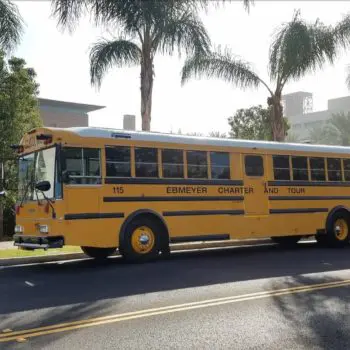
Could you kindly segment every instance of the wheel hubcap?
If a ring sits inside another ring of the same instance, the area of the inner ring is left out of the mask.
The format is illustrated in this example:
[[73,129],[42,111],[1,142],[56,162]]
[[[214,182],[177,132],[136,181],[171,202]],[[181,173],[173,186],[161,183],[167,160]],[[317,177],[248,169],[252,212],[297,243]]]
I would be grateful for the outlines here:
[[334,231],[337,239],[339,240],[343,240],[347,239],[348,235],[348,225],[345,219],[337,219],[334,225]]
[[155,241],[155,237],[153,232],[149,227],[143,226],[134,230],[134,231],[131,238],[131,242],[133,250],[137,253],[142,254],[146,254],[150,252],[154,247]]

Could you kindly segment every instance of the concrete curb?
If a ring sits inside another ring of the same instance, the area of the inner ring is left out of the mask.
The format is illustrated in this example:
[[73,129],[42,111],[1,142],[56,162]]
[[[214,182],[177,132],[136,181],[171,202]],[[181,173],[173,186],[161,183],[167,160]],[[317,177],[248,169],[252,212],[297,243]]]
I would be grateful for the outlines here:
[[[269,244],[274,243],[269,239],[249,239],[247,240],[241,240],[219,241],[205,242],[183,243],[171,244],[170,247],[171,251],[179,251],[194,250],[216,248],[235,247],[255,245],[264,244]],[[83,253],[61,253],[59,254],[45,255],[28,257],[0,258],[0,266],[6,266],[27,264],[51,262],[68,260],[81,259],[87,259],[88,257]]]

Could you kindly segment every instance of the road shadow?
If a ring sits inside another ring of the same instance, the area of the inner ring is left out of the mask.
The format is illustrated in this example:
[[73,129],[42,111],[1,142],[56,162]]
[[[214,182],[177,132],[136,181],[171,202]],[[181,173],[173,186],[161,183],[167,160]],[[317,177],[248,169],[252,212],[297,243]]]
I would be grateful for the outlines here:
[[[290,276],[286,283],[308,283],[298,275],[329,271],[350,269],[350,248],[338,249],[325,249],[311,243],[304,243],[293,249],[282,248],[276,245],[257,246],[175,253],[158,261],[144,264],[127,264],[120,258],[113,258],[102,264],[90,260],[63,262],[2,269],[0,273],[0,329],[12,328],[14,324],[18,330],[105,315],[111,308],[123,302],[123,297],[135,296],[149,293],[229,283],[242,281],[286,276]],[[297,318],[288,309],[288,305],[278,305],[286,317]],[[28,310],[38,314],[34,323],[28,317]],[[35,284],[32,288],[25,284],[26,281]],[[307,298],[306,294],[295,297]]]
[[[283,296],[273,296],[272,299],[274,304],[278,311],[278,315],[282,315],[284,326],[290,331],[285,335],[293,338],[298,349],[299,347],[307,349],[335,349],[337,350],[350,348],[350,299],[349,286],[339,287],[316,290],[309,292],[293,293]],[[292,288],[300,286],[339,281],[339,279],[334,279],[329,277],[323,278],[312,276],[290,276],[282,281],[275,281],[270,284],[270,289]]]

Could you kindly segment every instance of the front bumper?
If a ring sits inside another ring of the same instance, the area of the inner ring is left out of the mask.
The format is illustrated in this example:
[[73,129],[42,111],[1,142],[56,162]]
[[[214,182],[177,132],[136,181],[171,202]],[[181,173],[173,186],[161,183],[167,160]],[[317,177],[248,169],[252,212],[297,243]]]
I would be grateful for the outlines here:
[[15,236],[14,234],[14,245],[20,247],[32,249],[41,249],[58,248],[62,248],[64,245],[64,238],[61,236],[33,236],[16,234]]

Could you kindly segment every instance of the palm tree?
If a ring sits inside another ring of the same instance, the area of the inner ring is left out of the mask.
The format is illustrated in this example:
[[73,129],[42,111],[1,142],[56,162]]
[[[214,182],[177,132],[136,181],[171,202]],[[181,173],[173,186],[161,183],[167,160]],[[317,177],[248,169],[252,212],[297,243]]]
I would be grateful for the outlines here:
[[17,6],[8,0],[0,0],[0,50],[6,51],[10,51],[19,43],[23,29],[23,22],[22,18],[19,14]]
[[[188,55],[196,53],[204,55],[210,51],[210,39],[198,15],[199,9],[209,6],[209,0],[104,0],[53,0],[53,13],[58,19],[59,26],[73,30],[80,18],[86,11],[91,13],[96,25],[103,25],[109,28],[118,28],[122,34],[110,40],[106,39],[101,39],[92,46],[90,53],[90,71],[91,83],[99,88],[108,69],[115,65],[119,67],[140,65],[141,69],[141,106],[142,130],[150,130],[152,103],[152,94],[154,78],[154,58],[157,53],[172,55],[177,48],[180,55],[183,51]],[[249,9],[250,0],[243,0],[245,7]]]
[[333,28],[325,26],[318,20],[314,23],[307,23],[300,18],[300,11],[296,11],[291,21],[282,25],[276,32],[269,51],[269,79],[274,82],[275,88],[271,88],[252,68],[250,64],[234,56],[229,50],[213,52],[208,55],[198,54],[187,59],[182,70],[182,85],[194,76],[203,77],[201,76],[220,78],[241,88],[264,86],[269,94],[267,101],[270,111],[270,120],[274,140],[283,141],[286,135],[281,102],[283,88],[289,81],[299,79],[309,72],[315,71],[327,62],[333,63],[337,53],[337,42]]

